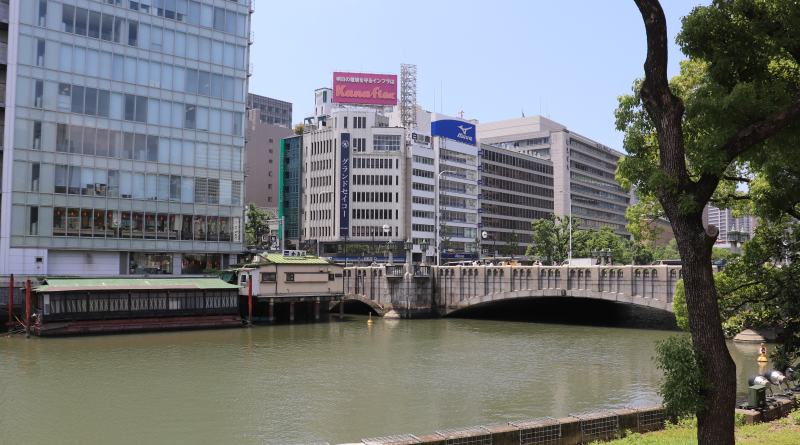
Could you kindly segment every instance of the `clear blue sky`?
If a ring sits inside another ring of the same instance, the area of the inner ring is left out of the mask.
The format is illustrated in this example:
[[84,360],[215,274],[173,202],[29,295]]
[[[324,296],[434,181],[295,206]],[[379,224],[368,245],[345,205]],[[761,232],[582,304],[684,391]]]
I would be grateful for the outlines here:
[[[545,101],[550,118],[585,136],[622,151],[622,134],[614,129],[614,114],[618,95],[629,92],[634,79],[642,76],[646,49],[645,32],[641,16],[632,0],[490,1],[415,0],[387,1],[316,1],[258,0],[253,18],[255,37],[251,58],[254,68],[249,91],[293,103],[293,123],[300,122],[313,108],[313,89],[330,85],[332,70],[397,73],[402,62],[418,65],[418,102],[424,109],[433,110],[435,93],[437,111],[443,94],[443,112],[453,116],[463,107],[465,117],[485,122],[520,117],[523,108],[527,116],[539,114],[540,96],[545,116]],[[674,43],[682,18],[700,3],[696,0],[664,0],[671,46],[669,76],[677,74],[683,55]]]

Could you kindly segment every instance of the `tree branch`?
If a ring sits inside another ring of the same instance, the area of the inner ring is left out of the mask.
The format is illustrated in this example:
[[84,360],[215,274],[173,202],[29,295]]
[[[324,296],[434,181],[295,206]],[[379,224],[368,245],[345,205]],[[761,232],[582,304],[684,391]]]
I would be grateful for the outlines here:
[[740,195],[728,194],[727,196],[722,199],[710,199],[709,202],[726,202],[729,200],[748,200],[753,198],[749,195]]
[[731,180],[735,181],[748,183],[752,181],[751,180],[747,178],[732,176],[728,176],[726,175],[722,177],[727,180]]
[[727,154],[729,162],[758,143],[775,134],[793,122],[800,116],[800,90],[794,94],[791,104],[781,110],[772,118],[753,123],[739,131],[737,135],[719,150]]

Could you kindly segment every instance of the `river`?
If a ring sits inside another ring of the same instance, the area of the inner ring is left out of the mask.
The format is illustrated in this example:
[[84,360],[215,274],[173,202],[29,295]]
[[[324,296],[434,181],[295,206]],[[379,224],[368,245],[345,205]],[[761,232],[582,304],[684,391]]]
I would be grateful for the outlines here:
[[[344,322],[333,316],[330,322],[256,327],[242,329],[63,338],[2,338],[0,344],[4,350],[0,365],[0,443],[99,443],[131,444],[150,443],[193,444],[286,444],[326,441],[332,443],[358,442],[363,438],[408,433],[423,435],[442,429],[479,425],[493,425],[523,418],[546,416],[558,417],[593,408],[620,408],[635,402],[654,400],[660,375],[651,359],[655,341],[675,333],[653,330],[465,319],[397,320],[377,319],[369,326],[363,316],[347,315]],[[746,396],[746,378],[757,371],[757,347],[728,344],[737,365],[740,398]]]

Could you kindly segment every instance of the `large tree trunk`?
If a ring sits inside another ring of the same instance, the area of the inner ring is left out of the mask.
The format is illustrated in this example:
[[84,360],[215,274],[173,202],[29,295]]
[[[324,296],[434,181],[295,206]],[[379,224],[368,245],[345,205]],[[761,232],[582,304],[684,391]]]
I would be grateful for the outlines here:
[[702,224],[702,215],[697,213],[692,215],[670,215],[682,260],[683,274],[691,334],[694,344],[704,354],[705,375],[715,387],[703,394],[708,401],[708,409],[698,413],[698,442],[703,445],[714,444],[731,445],[735,443],[734,428],[734,416],[736,391],[735,364],[729,352],[723,332],[718,307],[711,258],[712,248],[719,232],[713,225],[704,231]]

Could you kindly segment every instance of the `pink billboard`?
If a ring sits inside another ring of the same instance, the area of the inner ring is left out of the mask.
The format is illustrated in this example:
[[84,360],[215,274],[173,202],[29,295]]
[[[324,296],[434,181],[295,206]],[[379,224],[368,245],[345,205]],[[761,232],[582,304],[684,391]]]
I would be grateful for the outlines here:
[[398,97],[397,75],[358,73],[334,72],[333,87],[334,91],[333,96],[333,103],[340,103],[369,104],[380,105],[397,105],[398,101]]

